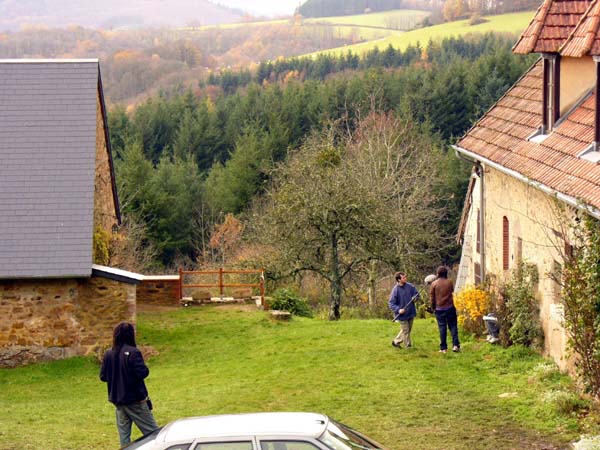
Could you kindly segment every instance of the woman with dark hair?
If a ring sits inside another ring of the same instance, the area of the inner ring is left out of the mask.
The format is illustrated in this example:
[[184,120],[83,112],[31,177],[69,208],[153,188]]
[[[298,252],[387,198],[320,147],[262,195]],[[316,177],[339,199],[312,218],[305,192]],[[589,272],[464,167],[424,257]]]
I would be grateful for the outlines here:
[[142,354],[136,347],[134,326],[127,322],[120,322],[113,331],[113,347],[104,356],[99,378],[104,382],[107,382],[108,394],[108,400],[116,406],[116,421],[119,434],[121,447],[127,445],[131,439],[131,429],[133,421],[145,436],[158,428],[152,413],[152,408],[144,380],[149,374],[149,370],[145,364]]

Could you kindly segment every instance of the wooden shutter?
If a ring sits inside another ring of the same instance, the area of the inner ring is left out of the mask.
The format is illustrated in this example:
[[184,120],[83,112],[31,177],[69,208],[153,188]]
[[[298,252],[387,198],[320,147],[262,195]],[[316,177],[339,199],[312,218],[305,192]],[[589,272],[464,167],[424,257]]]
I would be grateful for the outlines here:
[[503,270],[509,270],[509,221],[505,215],[503,218],[503,229],[502,233],[503,239],[502,238],[503,244]]
[[573,259],[574,255],[574,249],[572,245],[567,242],[565,242],[564,247],[564,252],[566,261],[570,261]]
[[477,220],[476,241],[476,249],[477,253],[481,254],[481,238],[480,233],[481,229],[481,222],[480,211],[481,210],[477,209]]
[[481,279],[481,265],[478,263],[474,263],[474,279],[475,285],[480,285],[482,280]]

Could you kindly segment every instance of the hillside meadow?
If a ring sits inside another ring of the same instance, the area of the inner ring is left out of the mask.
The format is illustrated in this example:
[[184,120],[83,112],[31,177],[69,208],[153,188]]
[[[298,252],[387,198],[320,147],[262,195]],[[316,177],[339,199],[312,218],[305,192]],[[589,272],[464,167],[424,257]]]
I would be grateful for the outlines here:
[[401,10],[395,10],[373,13],[356,15],[340,16],[303,19],[303,24],[312,23],[317,23],[335,25],[347,25],[361,27],[374,27],[398,30],[404,30],[412,28],[418,23],[430,15],[430,11],[403,9]]
[[403,9],[367,14],[302,19],[301,25],[295,25],[293,19],[279,19],[267,21],[245,22],[195,27],[182,27],[177,30],[194,35],[193,32],[205,31],[213,29],[228,30],[245,27],[288,26],[292,28],[300,28],[321,33],[325,30],[329,30],[337,37],[343,39],[351,38],[355,40],[373,40],[397,34],[414,28],[425,18],[431,14],[427,11]]
[[[416,320],[413,332],[414,348],[398,350],[389,345],[399,326],[387,320],[347,320],[328,322],[316,319],[295,318],[289,323],[271,321],[268,314],[247,305],[142,311],[138,317],[138,345],[152,348],[154,355],[147,360],[151,373],[147,381],[159,425],[183,416],[256,411],[311,411],[325,413],[372,436],[390,449],[564,449],[568,441],[576,440],[581,432],[598,432],[598,414],[590,411],[591,403],[572,394],[572,381],[556,371],[555,366],[526,349],[518,347],[504,349],[464,335],[462,354],[438,354],[434,318]],[[106,386],[98,380],[99,363],[93,358],[77,358],[0,372],[0,449],[111,449],[118,445],[113,406],[106,401]]]
[[486,22],[475,25],[470,25],[468,20],[457,21],[413,30],[403,33],[396,33],[387,37],[374,41],[365,42],[312,53],[303,56],[315,56],[321,53],[339,55],[345,54],[349,51],[358,54],[362,54],[376,47],[382,51],[390,45],[397,49],[405,50],[410,45],[415,45],[419,42],[423,47],[431,40],[435,42],[450,37],[463,36],[469,34],[483,34],[489,32],[518,34],[523,31],[532,19],[534,12],[528,12],[514,13],[484,17]]

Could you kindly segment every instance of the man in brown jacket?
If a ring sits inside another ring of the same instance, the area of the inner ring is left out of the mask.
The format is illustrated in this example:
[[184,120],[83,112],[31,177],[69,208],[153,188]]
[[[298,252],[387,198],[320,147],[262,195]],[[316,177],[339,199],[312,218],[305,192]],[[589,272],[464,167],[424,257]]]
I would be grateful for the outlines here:
[[447,278],[448,274],[448,269],[444,265],[437,268],[437,279],[431,284],[430,291],[431,308],[435,313],[440,335],[440,353],[447,353],[447,329],[449,329],[452,337],[453,352],[460,352],[460,344],[458,336],[457,316],[456,309],[453,302],[453,291],[454,289],[453,282]]

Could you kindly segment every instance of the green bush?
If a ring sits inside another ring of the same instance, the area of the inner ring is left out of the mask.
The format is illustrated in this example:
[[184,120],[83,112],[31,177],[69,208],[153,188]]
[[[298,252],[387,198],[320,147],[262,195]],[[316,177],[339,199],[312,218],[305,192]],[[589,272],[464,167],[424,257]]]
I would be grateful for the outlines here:
[[559,276],[557,280],[562,283],[561,299],[564,306],[565,316],[564,322],[569,338],[569,346],[575,357],[576,363],[575,367],[580,375],[586,389],[593,394],[596,398],[600,398],[600,263],[600,223],[589,215],[577,220],[573,232],[574,237],[573,241],[574,245],[571,255],[566,254],[562,281]]
[[589,401],[581,397],[575,393],[561,390],[551,390],[544,395],[543,400],[548,403],[550,403],[556,412],[562,415],[576,414],[581,411],[585,411],[589,409],[590,405]]
[[308,317],[312,317],[312,312],[306,301],[300,297],[297,293],[290,289],[282,288],[275,291],[270,302],[270,308],[274,310],[284,310],[298,316]]
[[536,285],[539,279],[536,265],[526,263],[521,261],[512,272],[509,280],[501,287],[504,299],[502,307],[499,312],[502,319],[503,326],[508,332],[510,343],[538,349],[543,348],[543,332],[539,315],[538,302],[534,295]]

